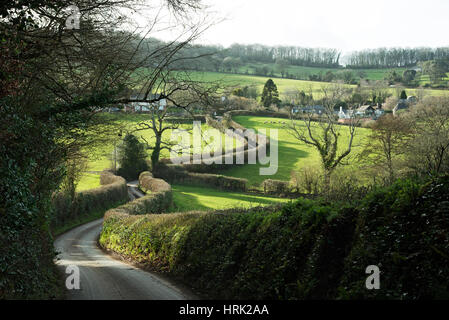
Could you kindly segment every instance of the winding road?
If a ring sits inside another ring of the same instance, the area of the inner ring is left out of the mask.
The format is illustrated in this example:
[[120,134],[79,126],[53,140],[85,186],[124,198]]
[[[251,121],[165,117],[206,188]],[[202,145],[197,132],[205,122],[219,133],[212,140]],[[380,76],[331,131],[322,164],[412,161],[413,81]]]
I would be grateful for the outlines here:
[[[59,236],[54,243],[56,249],[59,253],[57,264],[65,273],[67,266],[78,266],[80,273],[80,289],[68,290],[67,298],[77,300],[125,300],[129,299],[136,300],[185,300],[196,299],[193,295],[157,275],[142,270],[131,265],[115,259],[100,249],[97,245],[98,238],[101,231],[103,218],[78,227]],[[136,181],[128,184],[130,200],[144,195],[137,188]]]

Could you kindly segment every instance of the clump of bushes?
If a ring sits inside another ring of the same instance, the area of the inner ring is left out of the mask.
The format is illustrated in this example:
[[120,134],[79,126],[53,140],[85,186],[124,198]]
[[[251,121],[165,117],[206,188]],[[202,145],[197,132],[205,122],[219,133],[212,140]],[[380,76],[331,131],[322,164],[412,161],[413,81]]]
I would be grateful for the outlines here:
[[286,194],[290,192],[289,182],[287,181],[275,180],[271,179],[267,179],[263,181],[262,186],[265,194],[274,194],[279,195]]
[[[102,246],[144,263],[155,270],[167,272],[214,298],[231,299],[348,299],[369,298],[406,299],[429,298],[449,298],[448,262],[449,242],[449,177],[443,177],[424,186],[410,180],[400,181],[388,188],[380,188],[373,191],[357,204],[338,205],[322,199],[314,200],[301,199],[284,207],[258,208],[247,211],[232,210],[223,212],[150,215],[135,217],[116,215],[106,217],[100,240]],[[365,286],[367,275],[364,270],[370,265],[378,265],[381,271],[381,289],[369,291]]]
[[307,166],[309,167],[305,167],[298,171],[291,171],[291,184],[293,188],[296,192],[310,194],[318,194],[320,191],[320,182],[322,179],[321,171],[315,167]]
[[329,185],[325,185],[323,175],[323,170],[316,166],[306,166],[297,171],[292,171],[290,183],[292,190],[299,193],[316,195],[324,198],[329,201],[356,201],[361,199],[372,189],[371,185],[364,186],[358,173],[350,168],[343,167],[335,169],[331,176]]
[[253,116],[257,116],[272,117],[289,119],[290,117],[288,113],[289,112],[276,112],[264,109],[260,109],[262,110],[250,110],[252,111],[246,110],[233,110],[228,112],[231,116],[248,115]]
[[[410,299],[449,299],[449,175],[435,180],[423,186],[411,180],[401,180],[397,182],[390,188],[377,190],[371,193],[365,198],[360,206],[360,210],[355,237],[355,242],[345,262],[345,269],[340,286],[340,295],[344,298]],[[360,286],[363,279],[357,279],[356,275],[363,271],[366,263],[379,266],[381,271],[381,290],[374,292],[364,290]]]

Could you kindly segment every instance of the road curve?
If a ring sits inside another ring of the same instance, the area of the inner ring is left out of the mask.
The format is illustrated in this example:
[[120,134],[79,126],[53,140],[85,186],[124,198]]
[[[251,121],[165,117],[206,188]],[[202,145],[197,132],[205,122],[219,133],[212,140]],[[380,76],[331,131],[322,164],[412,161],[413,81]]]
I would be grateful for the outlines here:
[[77,300],[146,300],[182,300],[195,299],[195,297],[158,276],[113,258],[97,247],[97,240],[101,231],[103,218],[83,225],[69,231],[56,238],[54,245],[59,255],[56,263],[65,273],[67,266],[74,265],[78,267],[80,272],[80,290],[68,290],[67,298]]

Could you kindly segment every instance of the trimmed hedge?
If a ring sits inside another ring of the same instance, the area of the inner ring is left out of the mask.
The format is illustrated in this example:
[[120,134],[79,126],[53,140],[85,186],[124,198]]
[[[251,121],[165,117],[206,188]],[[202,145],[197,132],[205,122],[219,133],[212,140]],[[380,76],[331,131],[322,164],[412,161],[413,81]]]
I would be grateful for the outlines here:
[[272,111],[260,110],[255,111],[245,110],[233,110],[226,113],[230,114],[228,115],[235,116],[248,116],[269,117],[280,118],[289,119],[289,116],[290,117],[288,113],[276,112]]
[[126,181],[121,177],[115,175],[108,171],[103,171],[100,176],[101,187],[76,193],[75,197],[72,202],[69,197],[60,192],[54,194],[52,198],[53,215],[52,218],[52,227],[55,228],[61,226],[79,218],[90,214],[110,209],[110,208],[127,202],[129,198]]
[[170,185],[161,179],[155,179],[150,172],[142,172],[139,177],[139,186],[144,192],[148,193],[147,195],[114,209],[109,210],[105,214],[105,218],[116,215],[120,216],[139,215],[150,213],[162,213],[170,207],[172,203],[172,190]]
[[159,164],[157,168],[152,173],[157,177],[163,179],[171,183],[201,186],[206,186],[227,191],[246,191],[247,189],[248,180],[239,178],[229,177],[221,175],[202,173],[195,173],[189,172],[182,166]]
[[[233,164],[229,165],[225,164],[225,152],[221,155],[215,158],[214,157],[215,163],[209,165],[204,163],[197,164],[193,164],[193,157],[192,155],[182,158],[182,162],[187,162],[180,165],[190,172],[201,173],[211,173],[231,168],[233,166],[240,166],[236,163],[237,155],[243,158],[245,163],[247,163],[249,151],[254,150],[257,155],[261,146],[258,142],[264,136],[260,134],[254,133],[249,138],[256,143],[254,148],[249,149],[248,138],[243,135],[244,145],[232,150],[233,158]],[[242,126],[231,119],[231,113],[229,112],[224,114],[224,118],[228,121],[219,122],[213,119],[209,116],[204,117],[208,125],[221,131],[221,132],[226,133],[227,128],[242,130],[243,134],[247,129]],[[163,164],[169,164],[172,162],[168,159],[164,159],[160,161]],[[267,137],[265,140],[267,149],[269,146],[269,140]]]
[[[151,269],[166,272],[214,298],[229,299],[354,299],[365,298],[396,299],[449,298],[449,177],[444,177],[422,187],[410,181],[399,181],[392,187],[375,191],[366,197],[361,204],[344,206],[326,203],[321,200],[301,200],[281,208],[257,209],[246,211],[233,210],[224,212],[148,215],[130,218],[116,215],[106,218],[100,240],[102,246],[147,265]],[[381,269],[381,290],[367,290],[364,285],[368,276],[365,272],[366,267],[375,264]]]
[[[444,176],[424,185],[424,186],[409,180],[399,181],[389,189],[381,189],[371,193],[366,197],[361,206],[355,236],[356,240],[345,262],[345,272],[341,280],[340,295],[344,298],[410,299],[449,299],[449,176]],[[363,280],[354,276],[364,271],[368,264],[379,266],[381,271],[381,289],[375,292],[364,290],[360,287]]]
[[139,188],[146,193],[151,192],[169,192],[171,191],[171,187],[168,183],[161,179],[158,179],[154,178],[150,172],[142,172],[139,176]]

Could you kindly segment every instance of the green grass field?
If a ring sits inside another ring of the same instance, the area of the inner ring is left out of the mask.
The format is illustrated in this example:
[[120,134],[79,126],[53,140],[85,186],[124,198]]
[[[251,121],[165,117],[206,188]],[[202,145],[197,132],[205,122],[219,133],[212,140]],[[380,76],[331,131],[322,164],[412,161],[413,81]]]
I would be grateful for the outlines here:
[[[296,140],[290,133],[287,127],[290,120],[286,119],[246,116],[238,116],[233,119],[245,127],[257,130],[266,128],[268,137],[270,134],[270,129],[278,129],[278,156],[279,160],[277,173],[272,176],[261,176],[258,171],[262,166],[259,164],[234,167],[222,171],[221,174],[235,177],[248,179],[251,186],[255,187],[260,185],[266,179],[275,179],[287,181],[290,180],[291,172],[307,166],[316,166],[320,164],[320,159],[316,150],[312,147],[304,144]],[[113,141],[112,137],[110,143],[90,152],[88,171],[101,171],[104,169],[112,167]],[[99,186],[99,175],[92,173],[85,173],[77,188],[78,191],[94,188]],[[122,115],[124,121],[128,121],[131,128],[138,121],[144,119],[146,115]],[[363,128],[358,128],[353,154],[357,153],[357,146],[359,143],[368,132],[368,130]],[[348,136],[347,128],[341,125],[341,133],[346,140]],[[149,139],[150,133],[145,131],[143,134]],[[169,157],[168,153],[164,152],[161,157]],[[339,147],[343,148],[346,143],[342,142]],[[204,124],[203,129],[209,128]],[[277,122],[275,123],[266,123],[268,122]],[[300,121],[298,125],[302,125]]]
[[[261,95],[264,85],[269,78],[270,77],[265,77],[246,75],[211,72],[192,72],[192,79],[206,82],[221,81],[224,85],[241,87],[248,86],[255,86]],[[287,79],[273,78],[273,80],[277,86],[279,91],[281,100],[286,98],[286,94],[300,90],[304,91],[307,93],[312,92],[314,98],[318,99],[322,97],[322,88],[328,87],[332,85],[332,83]],[[449,95],[449,90],[427,89],[421,89],[425,94],[433,96],[445,96]],[[419,89],[410,89],[406,89],[408,95],[417,95]],[[397,95],[397,88],[390,88],[389,90],[392,95]],[[343,86],[355,88],[357,85],[345,85]],[[376,70],[370,70],[374,73]]]
[[[267,135],[270,136],[270,129],[278,129],[278,170],[276,174],[272,176],[261,176],[259,173],[260,164],[241,166],[222,171],[221,174],[240,178],[247,178],[251,186],[258,186],[266,179],[274,179],[287,181],[290,180],[291,172],[309,166],[320,166],[320,158],[317,150],[310,146],[298,141],[295,137],[292,136],[287,127],[289,120],[285,119],[263,117],[243,116],[237,116],[232,118],[245,127],[257,130],[260,129],[267,129]],[[354,141],[353,155],[357,153],[361,142],[369,132],[369,129],[357,128],[357,132]],[[340,132],[343,138],[339,145],[342,150],[347,144],[349,135],[348,128],[344,126],[340,126]],[[304,125],[298,120],[298,125],[304,127]],[[277,122],[275,124],[265,122]]]
[[[98,172],[109,168],[113,168],[114,150],[114,143],[118,143],[118,137],[115,135],[111,135],[108,143],[86,151],[88,155],[88,164],[86,172]],[[124,126],[125,131],[133,131],[139,122],[147,120],[149,116],[144,114],[119,114],[118,116],[117,125]],[[85,173],[78,185],[77,191],[80,191],[94,188],[99,186],[99,175],[91,173]],[[142,137],[150,143],[155,140],[151,130],[146,130],[133,133],[138,137]],[[218,145],[214,143],[212,138],[208,144],[205,140],[202,140],[203,152],[208,148],[215,150]],[[168,149],[161,152],[161,158],[169,158],[170,156]],[[167,142],[170,138],[171,130],[164,131],[164,138]],[[242,145],[241,140],[234,140],[234,146],[238,147]],[[203,123],[202,126],[202,131],[212,128]],[[222,137],[222,145],[224,146],[225,135],[221,133]],[[118,115],[113,115],[105,114],[106,117],[115,117]],[[152,150],[147,150],[148,157],[151,155]],[[189,126],[183,126],[186,128]]]
[[[429,84],[427,85],[431,85],[430,76],[428,75],[421,75],[419,79],[419,85],[423,86],[424,85]],[[448,83],[449,79],[449,73],[446,73],[447,77],[445,78],[440,81],[440,85],[444,85]]]
[[203,211],[212,210],[217,210],[235,208],[248,208],[268,205],[276,203],[283,203],[290,202],[290,200],[263,196],[244,194],[236,192],[228,192],[202,187],[198,187],[179,185],[173,185],[173,201],[174,203],[171,212],[183,212],[197,210]]
[[[308,80],[310,75],[316,75],[320,73],[325,74],[329,71],[333,72],[335,74],[340,72],[349,71],[354,73],[355,78],[359,78],[359,74],[363,73],[363,78],[370,80],[383,80],[388,72],[391,70],[395,70],[397,72],[401,74],[406,70],[405,68],[383,69],[355,69],[333,68],[310,67],[289,65],[285,69],[285,71],[292,75],[296,76],[300,79]],[[238,68],[238,74],[246,74],[247,72],[250,74],[254,74],[256,68],[260,68],[265,67],[269,70],[273,72],[276,77],[281,77],[281,74],[278,70],[276,64],[272,63],[267,64],[261,63],[247,63]]]
[[100,175],[98,174],[88,173],[84,173],[81,180],[80,181],[77,186],[77,191],[82,191],[96,188],[100,186]]
[[[231,74],[211,72],[192,72],[192,78],[196,80],[206,82],[221,81],[224,85],[231,86],[255,86],[261,94],[264,85],[269,78],[270,77],[251,76],[236,74]],[[331,85],[330,83],[288,79],[281,79],[277,78],[273,79],[278,88],[281,98],[283,98],[287,93],[299,90],[303,90],[308,93],[312,91],[314,98],[319,98],[322,94],[321,90],[323,87],[327,87]],[[355,87],[354,85],[349,87]]]
[[[278,173],[272,178],[284,180],[289,180],[291,170],[300,168],[311,163],[316,163],[317,159],[310,147],[298,147],[296,142],[287,134],[285,128],[273,126],[273,128],[281,129],[279,138],[280,158],[285,159],[280,164]],[[236,74],[229,74],[210,72],[192,72],[192,79],[206,82],[221,81],[225,84],[231,86],[256,86],[261,92],[265,83],[269,78],[267,77],[249,76]],[[278,87],[282,99],[285,98],[285,94],[298,90],[302,90],[313,93],[315,99],[322,97],[322,88],[331,85],[330,83],[276,78],[274,81]],[[114,141],[118,141],[116,136],[111,136],[110,142],[100,147],[88,151],[89,156],[88,171],[101,171],[107,168],[113,167],[113,163]],[[246,167],[236,168],[226,171],[226,174],[237,177],[248,178],[252,184],[258,184],[266,178],[258,175],[258,167],[254,166],[244,166]],[[148,116],[144,114],[133,114],[129,115],[120,115],[119,123],[127,128],[127,130],[132,131],[138,122],[148,120]],[[263,118],[261,119],[240,117],[238,119],[244,126],[255,129],[259,128],[270,128],[270,126],[262,123],[268,119]],[[99,186],[99,178],[91,175],[85,175],[79,184],[77,191],[84,190]],[[422,89],[422,93],[430,95],[437,96],[449,95],[449,90],[442,90]],[[149,142],[153,141],[151,132],[148,130],[135,133],[143,137]],[[381,77],[381,73],[386,71],[384,69],[378,70],[364,70],[371,72],[370,77]],[[417,95],[418,89],[405,89],[408,95]],[[169,158],[168,152],[164,150],[161,155],[162,158]],[[398,89],[390,88],[391,94],[398,95]],[[167,131],[165,134],[166,137],[170,136],[171,132]],[[207,126],[203,124],[202,128],[207,130]],[[318,68],[307,68],[311,71]]]
[[[395,71],[399,74],[402,75],[406,68],[397,68],[365,69],[328,68],[297,66],[289,65],[285,67],[285,72],[288,72],[288,74],[293,75],[302,80],[309,80],[309,75],[316,75],[320,74],[324,75],[329,71],[335,74],[347,71],[353,72],[355,79],[363,78],[372,81],[384,80],[387,75],[390,71]],[[275,78],[282,78],[282,74],[278,70],[276,64],[272,63],[246,63],[238,68],[238,74],[243,75],[251,75],[255,74],[256,69],[265,67],[270,71],[270,75],[272,71]],[[423,75],[419,77],[419,85],[424,86],[422,85],[430,84],[430,80],[428,75]],[[449,72],[446,78],[441,81],[441,84],[446,85],[449,80]]]

